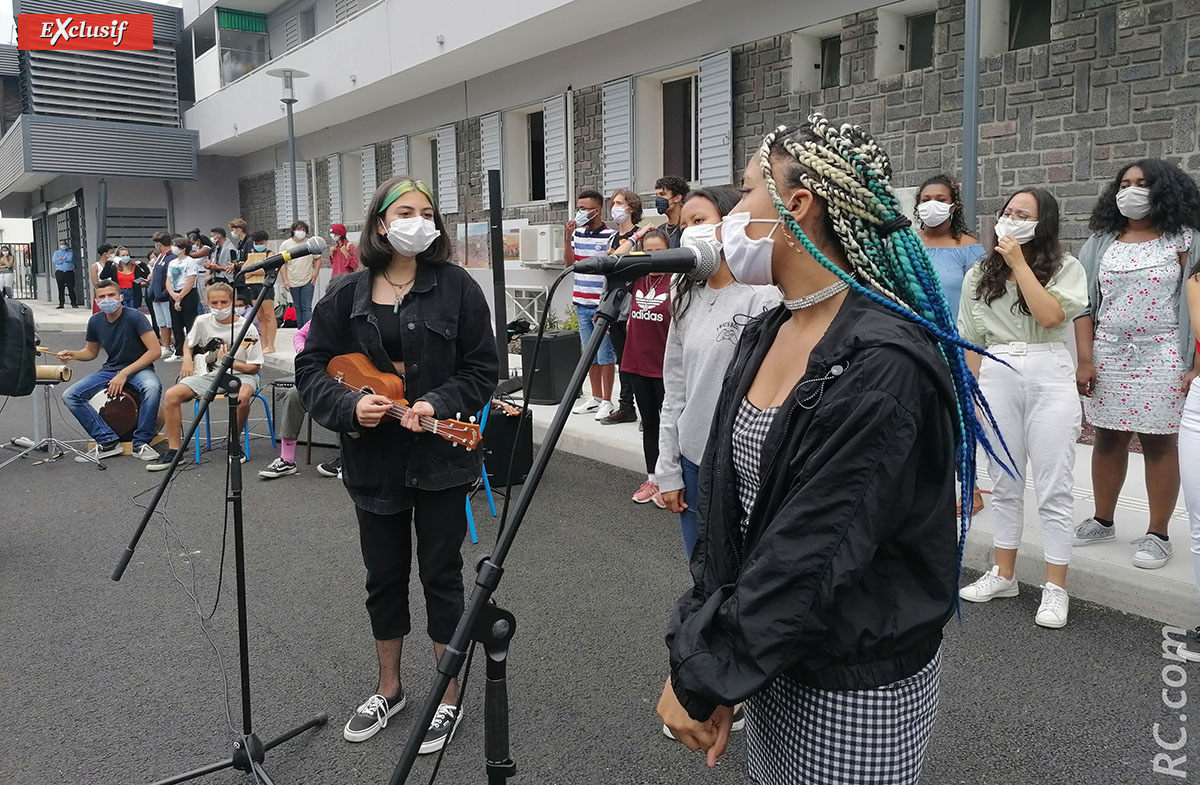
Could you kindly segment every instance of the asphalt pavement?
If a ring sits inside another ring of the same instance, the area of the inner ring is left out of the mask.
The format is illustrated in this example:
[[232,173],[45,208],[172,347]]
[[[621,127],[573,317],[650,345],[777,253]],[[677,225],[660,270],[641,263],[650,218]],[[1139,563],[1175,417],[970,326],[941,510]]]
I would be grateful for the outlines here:
[[[229,677],[229,710],[235,728],[241,730],[232,549],[222,565],[224,462],[219,452],[178,475],[163,506],[178,537],[166,538],[162,519],[153,519],[122,582],[108,577],[141,516],[136,501],[162,478],[128,456],[107,460],[105,472],[65,459],[36,467],[29,458],[0,471],[0,783],[147,783],[227,757],[232,749],[222,672]],[[512,746],[520,783],[745,783],[741,739],[715,770],[661,734],[653,709],[667,668],[661,632],[670,604],[688,582],[675,516],[628,500],[638,476],[565,453],[553,460],[507,563],[499,601],[518,616],[510,667]],[[1078,601],[1066,629],[1048,631],[1033,625],[1039,591],[1023,585],[1020,598],[969,607],[946,630],[941,707],[922,782],[935,784],[1162,783],[1200,776],[1195,741],[1200,713],[1177,707],[1198,667],[1164,660],[1162,624]],[[369,742],[349,745],[340,735],[347,716],[374,688],[374,652],[363,602],[364,574],[351,505],[339,482],[318,476],[314,464],[334,454],[319,447],[299,475],[267,482],[255,475],[274,455],[266,439],[254,439],[245,472],[246,537],[254,730],[266,739],[324,711],[331,721],[268,753],[266,769],[277,784],[387,783],[434,670],[428,641],[417,633],[409,638],[402,669],[411,704]],[[480,657],[471,678],[463,723],[443,762],[439,783],[483,782],[482,661]],[[0,399],[0,443],[29,432],[30,401]],[[498,527],[479,497],[474,507],[482,543],[464,546],[468,582]],[[176,573],[190,588],[193,570],[203,612],[216,611],[206,624],[222,657],[219,663]],[[78,427],[59,403],[53,411],[56,436],[79,439]],[[423,600],[414,574],[412,596],[414,628],[422,631]],[[41,342],[56,347],[82,345],[80,335],[46,334]],[[248,776],[226,770],[200,782],[246,783]],[[411,782],[426,782],[433,761],[423,757]],[[1156,754],[1161,768],[1173,765],[1177,776],[1153,773]],[[220,431],[224,409],[214,413],[213,431]],[[178,366],[158,364],[165,380]],[[99,362],[76,365],[79,376]]]

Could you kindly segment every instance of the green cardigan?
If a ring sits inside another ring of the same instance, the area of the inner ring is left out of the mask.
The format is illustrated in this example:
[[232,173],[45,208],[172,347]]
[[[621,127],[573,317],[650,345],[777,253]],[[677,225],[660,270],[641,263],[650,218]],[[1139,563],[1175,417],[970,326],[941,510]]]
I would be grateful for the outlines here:
[[[1101,292],[1098,273],[1100,262],[1108,249],[1117,238],[1116,233],[1092,234],[1081,249],[1078,257],[1087,274],[1089,299],[1088,307],[1077,317],[1092,316],[1094,321],[1095,314],[1099,313],[1103,298]],[[1180,344],[1180,355],[1190,368],[1195,350],[1195,338],[1191,325],[1189,308],[1182,284],[1187,279],[1189,271],[1194,269],[1200,257],[1200,235],[1193,229],[1189,229],[1192,235],[1187,266],[1181,277],[1181,285],[1178,294],[1178,309]]]

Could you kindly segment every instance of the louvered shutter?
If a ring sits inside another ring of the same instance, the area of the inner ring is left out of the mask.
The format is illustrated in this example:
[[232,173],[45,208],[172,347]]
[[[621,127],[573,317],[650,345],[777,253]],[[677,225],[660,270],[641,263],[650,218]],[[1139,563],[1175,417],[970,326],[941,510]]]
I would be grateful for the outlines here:
[[408,157],[408,137],[398,137],[392,141],[391,149],[392,155],[392,173],[393,177],[404,175],[410,175]]
[[275,170],[276,196],[276,220],[279,227],[289,226],[297,219],[308,221],[309,210],[308,195],[308,181],[306,168],[301,161],[298,166],[297,188],[298,216],[293,219],[292,210],[290,164],[286,163]]
[[369,208],[371,200],[377,187],[375,151],[374,145],[369,145],[361,148],[361,170],[363,209],[365,213]]
[[607,195],[619,188],[631,188],[633,178],[632,101],[632,79],[627,78],[603,85],[602,92],[603,190]]
[[[484,208],[490,209],[490,195],[488,171],[492,169],[500,170],[502,166],[502,153],[501,140],[502,136],[501,117],[498,112],[481,117],[481,179]],[[503,184],[500,192],[503,194]],[[503,195],[500,200],[503,204]]]
[[567,93],[544,100],[543,106],[544,154],[546,199],[551,202],[568,202],[568,186],[566,113]]
[[444,214],[457,213],[459,209],[457,182],[456,132],[453,124],[437,128],[437,192],[440,203],[440,211]]
[[358,11],[358,4],[357,0],[335,0],[334,8],[335,12],[335,24],[345,20]]
[[727,50],[701,59],[699,65],[698,153],[699,161],[698,179],[705,186],[727,185],[733,181],[732,143],[733,124],[732,111],[732,82],[731,53]]
[[328,156],[328,175],[329,211],[330,223],[341,223],[343,219],[341,185],[341,162],[340,155]]
[[301,44],[300,31],[300,19],[298,14],[291,17],[286,21],[285,28],[285,50],[290,50]]

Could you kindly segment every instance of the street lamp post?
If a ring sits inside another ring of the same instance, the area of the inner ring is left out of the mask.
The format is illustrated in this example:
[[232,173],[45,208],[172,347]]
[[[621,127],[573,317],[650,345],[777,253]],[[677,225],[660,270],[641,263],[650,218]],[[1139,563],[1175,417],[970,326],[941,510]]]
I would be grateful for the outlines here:
[[283,82],[282,103],[286,105],[289,149],[292,223],[299,219],[297,180],[297,160],[293,110],[293,106],[297,101],[294,91],[294,80],[307,77],[308,73],[294,69],[286,68],[268,70],[267,74],[272,77],[281,78]]

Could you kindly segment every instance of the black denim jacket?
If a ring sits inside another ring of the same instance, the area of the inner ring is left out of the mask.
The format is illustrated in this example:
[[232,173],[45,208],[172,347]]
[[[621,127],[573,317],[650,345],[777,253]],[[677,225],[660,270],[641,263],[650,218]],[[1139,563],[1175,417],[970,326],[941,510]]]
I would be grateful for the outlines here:
[[[468,451],[430,433],[413,433],[389,417],[376,428],[360,428],[355,418],[355,407],[361,394],[347,389],[326,374],[325,367],[336,354],[364,352],[382,372],[396,373],[384,347],[371,305],[372,271],[365,269],[336,278],[327,294],[316,304],[306,345],[295,361],[296,380],[304,406],[319,424],[341,434],[344,483],[357,506],[384,515],[411,507],[413,490],[442,490],[471,482],[478,476],[483,458],[482,450]],[[420,264],[414,284],[395,317],[401,323],[406,395],[411,404],[422,399],[432,405],[438,418],[465,419],[478,413],[490,398],[498,382],[499,364],[488,304],[478,284],[460,267],[447,263]]]

